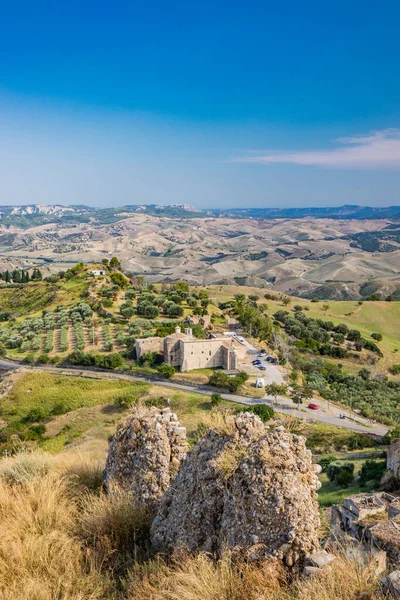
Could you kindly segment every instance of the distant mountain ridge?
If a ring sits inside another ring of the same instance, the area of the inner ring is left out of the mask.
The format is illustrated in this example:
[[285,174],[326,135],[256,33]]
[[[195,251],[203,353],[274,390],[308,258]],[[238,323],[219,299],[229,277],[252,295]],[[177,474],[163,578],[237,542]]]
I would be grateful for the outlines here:
[[337,207],[263,208],[199,209],[189,204],[170,204],[166,205],[148,204],[128,205],[120,207],[109,207],[103,208],[80,205],[57,205],[31,204],[14,206],[8,205],[0,206],[0,224],[27,227],[55,222],[80,223],[92,221],[98,224],[108,224],[127,218],[132,213],[178,219],[204,218],[211,217],[262,219],[287,219],[322,218],[343,220],[400,219],[400,206],[376,207],[353,205],[345,205]]

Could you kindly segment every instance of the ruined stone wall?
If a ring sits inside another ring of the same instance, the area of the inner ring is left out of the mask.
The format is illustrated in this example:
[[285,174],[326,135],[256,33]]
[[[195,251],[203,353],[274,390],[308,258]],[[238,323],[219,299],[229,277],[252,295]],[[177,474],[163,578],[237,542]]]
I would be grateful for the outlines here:
[[183,547],[192,552],[205,551],[220,554],[227,548],[245,552],[254,557],[275,556],[291,567],[299,563],[318,547],[319,512],[316,492],[320,485],[316,473],[318,466],[312,465],[311,454],[306,448],[304,438],[286,433],[280,428],[270,432],[254,414],[245,413],[239,415],[224,429],[217,431],[210,429],[186,457],[174,482],[162,499],[151,529],[152,541],[156,548],[167,551]]
[[131,415],[119,426],[115,435],[110,442],[105,471],[106,488],[111,493],[120,489],[131,492],[138,501],[152,506],[156,505],[162,495],[170,486],[188,449],[186,437],[186,429],[180,426],[176,416],[169,408],[160,410],[156,408],[135,407]]

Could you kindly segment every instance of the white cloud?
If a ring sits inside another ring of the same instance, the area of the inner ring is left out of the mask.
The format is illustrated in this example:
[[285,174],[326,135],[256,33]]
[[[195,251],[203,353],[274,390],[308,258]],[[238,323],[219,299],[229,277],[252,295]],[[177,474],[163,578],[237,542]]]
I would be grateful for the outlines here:
[[335,140],[339,146],[331,150],[301,151],[274,153],[269,153],[258,156],[237,159],[233,162],[246,162],[266,164],[281,163],[288,163],[306,166],[315,166],[345,169],[371,169],[400,168],[400,129],[389,129],[373,132],[364,136],[346,137]]

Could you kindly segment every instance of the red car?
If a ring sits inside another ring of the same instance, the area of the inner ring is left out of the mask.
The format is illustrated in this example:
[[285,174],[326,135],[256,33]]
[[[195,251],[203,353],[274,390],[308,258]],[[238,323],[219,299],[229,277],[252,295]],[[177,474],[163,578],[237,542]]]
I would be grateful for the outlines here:
[[313,403],[310,403],[308,406],[309,409],[314,410],[318,410],[319,406]]

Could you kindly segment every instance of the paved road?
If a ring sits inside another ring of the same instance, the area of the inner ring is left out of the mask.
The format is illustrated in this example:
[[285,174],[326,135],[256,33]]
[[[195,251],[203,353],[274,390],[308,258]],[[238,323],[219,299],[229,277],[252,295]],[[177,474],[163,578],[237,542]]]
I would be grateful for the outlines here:
[[[358,432],[382,436],[387,432],[387,428],[378,424],[368,425],[365,419],[357,416],[357,421],[339,419],[339,414],[344,411],[330,404],[329,411],[318,401],[321,410],[314,411],[301,407],[300,411],[293,405],[292,401],[284,397],[278,397],[276,405],[266,394],[263,398],[253,398],[229,393],[221,392],[222,397],[227,400],[244,405],[254,405],[267,403],[280,413],[298,417],[308,420],[341,427]],[[28,371],[49,371],[57,374],[76,375],[106,379],[119,379],[139,381],[145,380],[154,385],[161,385],[168,388],[177,389],[191,393],[198,393],[210,397],[217,390],[201,385],[187,385],[170,380],[160,381],[149,377],[136,375],[129,373],[124,374],[105,371],[78,368],[70,368],[66,369],[55,367],[43,366],[37,367],[22,367]],[[20,366],[7,361],[0,361],[0,368],[8,367],[14,369]]]
[[0,360],[0,370],[11,370],[20,368],[20,365],[1,359]]

